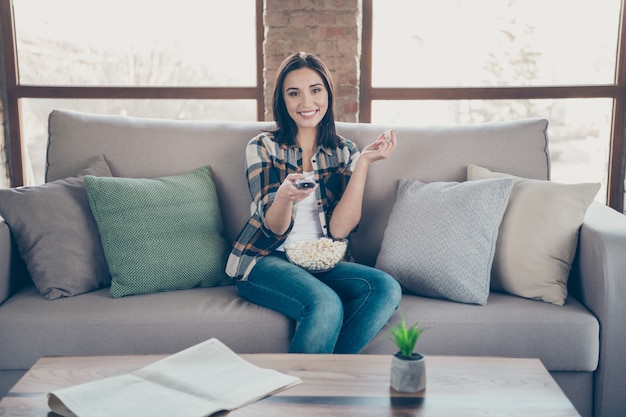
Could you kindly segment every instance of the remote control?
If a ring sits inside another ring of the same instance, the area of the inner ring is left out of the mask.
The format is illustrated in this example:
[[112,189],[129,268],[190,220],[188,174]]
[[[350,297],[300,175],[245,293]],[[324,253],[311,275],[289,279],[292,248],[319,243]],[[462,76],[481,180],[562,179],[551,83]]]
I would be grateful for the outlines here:
[[295,181],[295,186],[299,189],[303,189],[314,188],[316,184],[315,182],[309,179],[300,179]]

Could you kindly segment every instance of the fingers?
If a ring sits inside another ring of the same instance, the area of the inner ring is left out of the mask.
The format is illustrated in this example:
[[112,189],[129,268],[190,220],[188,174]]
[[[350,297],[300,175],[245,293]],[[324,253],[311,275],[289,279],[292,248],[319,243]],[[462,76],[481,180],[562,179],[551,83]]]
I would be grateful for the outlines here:
[[281,185],[278,192],[281,196],[283,198],[290,201],[292,203],[296,203],[303,200],[316,190],[317,184],[310,188],[298,188],[296,185],[296,181],[300,180],[305,178],[304,175],[298,173],[288,174],[284,181]]
[[396,129],[389,129],[380,135],[377,141],[378,146],[378,150],[384,152],[388,156],[392,152],[395,147],[397,142],[396,133]]
[[371,162],[383,159],[387,159],[395,149],[397,142],[397,138],[395,129],[390,129],[380,134],[376,141],[365,147],[361,153],[362,156]]
[[293,185],[290,188],[289,193],[289,197],[293,204],[301,201],[308,197],[310,194],[314,193],[316,188],[317,188],[317,184],[314,188],[300,189],[299,189]]
[[390,149],[391,150],[392,150],[396,147],[397,141],[395,128],[393,131],[392,129],[392,134],[390,140],[388,141]]
[[393,151],[396,145],[395,141],[392,142],[391,139],[390,141],[386,141],[380,145],[379,150],[382,154],[383,158],[387,158]]
[[395,147],[397,142],[396,131],[395,129],[390,129],[384,133],[385,139],[386,144],[388,145],[387,148],[388,152],[391,153]]
[[388,142],[392,140],[392,138],[394,142],[396,133],[395,129],[389,129],[385,131],[379,136],[378,140],[382,140],[383,139]]
[[394,129],[389,129],[381,133],[377,139],[377,141],[381,141],[383,140],[387,142],[395,142],[396,140],[396,130]]

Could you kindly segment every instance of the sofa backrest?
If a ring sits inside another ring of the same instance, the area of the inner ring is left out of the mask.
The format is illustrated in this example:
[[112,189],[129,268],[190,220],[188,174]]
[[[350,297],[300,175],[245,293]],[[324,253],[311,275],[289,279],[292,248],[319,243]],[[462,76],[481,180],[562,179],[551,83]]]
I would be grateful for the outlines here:
[[[262,130],[272,127],[272,122],[228,122],[182,121],[88,114],[65,110],[54,110],[49,116],[49,137],[46,172],[46,182],[78,174],[93,157],[104,154],[114,176],[141,178],[150,178],[181,173],[205,165],[211,166],[219,197],[227,239],[232,242],[250,214],[250,198],[245,177],[244,152],[247,142]],[[390,159],[373,164],[370,169],[363,208],[363,218],[358,230],[352,237],[353,253],[358,261],[370,265],[374,264],[395,198],[398,179],[411,178],[426,182],[439,181],[466,181],[466,166],[476,164],[494,170],[528,178],[549,179],[550,166],[547,135],[547,121],[542,119],[525,119],[516,121],[462,126],[397,126],[398,146]],[[356,142],[362,148],[391,126],[352,123],[338,123],[338,133]]]

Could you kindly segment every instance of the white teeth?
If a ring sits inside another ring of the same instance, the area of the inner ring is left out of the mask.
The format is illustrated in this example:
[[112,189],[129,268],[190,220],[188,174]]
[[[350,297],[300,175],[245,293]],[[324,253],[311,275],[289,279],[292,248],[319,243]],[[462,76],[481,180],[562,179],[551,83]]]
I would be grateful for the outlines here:
[[300,112],[301,115],[305,117],[309,117],[314,115],[316,111],[314,110],[312,111],[304,112]]

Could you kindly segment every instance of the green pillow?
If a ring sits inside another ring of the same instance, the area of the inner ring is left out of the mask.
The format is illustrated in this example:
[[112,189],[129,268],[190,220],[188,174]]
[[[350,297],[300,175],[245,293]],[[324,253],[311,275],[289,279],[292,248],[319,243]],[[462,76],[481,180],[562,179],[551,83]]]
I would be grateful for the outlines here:
[[111,296],[117,298],[129,295],[223,285],[231,282],[224,271],[229,247],[223,236],[223,226],[215,187],[209,167],[204,167],[179,175],[148,179],[84,176],[90,205],[100,233],[105,256],[112,277]]

